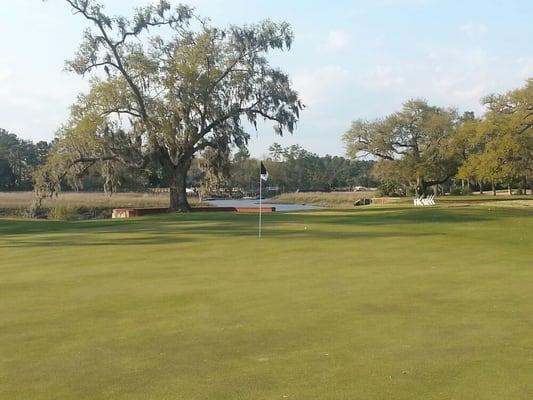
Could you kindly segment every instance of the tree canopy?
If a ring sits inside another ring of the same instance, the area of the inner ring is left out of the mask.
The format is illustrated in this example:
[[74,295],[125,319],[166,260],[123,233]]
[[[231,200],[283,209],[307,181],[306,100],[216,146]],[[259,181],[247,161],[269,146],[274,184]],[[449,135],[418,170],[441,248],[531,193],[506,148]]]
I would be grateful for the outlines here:
[[509,184],[516,180],[521,180],[525,190],[533,171],[533,79],[529,79],[524,87],[509,92],[502,95],[493,95],[486,97],[483,101],[488,111],[482,120],[476,121],[464,126],[463,130],[469,132],[469,145],[471,153],[459,170],[459,177],[466,179],[472,178],[479,181],[492,182],[502,182]]
[[371,121],[359,120],[354,121],[350,129],[344,134],[343,139],[347,150],[347,154],[351,157],[370,156],[380,160],[377,164],[378,175],[383,180],[402,180],[417,188],[418,193],[424,192],[428,186],[444,182],[456,174],[457,164],[449,145],[459,123],[459,119],[455,110],[432,106],[423,100],[416,99],[405,102],[400,111],[391,114],[383,118]]
[[50,145],[45,141],[40,141],[36,143],[19,138],[16,134],[11,133],[4,129],[0,128],[0,190],[29,190],[32,186],[32,174],[35,168],[45,163]]

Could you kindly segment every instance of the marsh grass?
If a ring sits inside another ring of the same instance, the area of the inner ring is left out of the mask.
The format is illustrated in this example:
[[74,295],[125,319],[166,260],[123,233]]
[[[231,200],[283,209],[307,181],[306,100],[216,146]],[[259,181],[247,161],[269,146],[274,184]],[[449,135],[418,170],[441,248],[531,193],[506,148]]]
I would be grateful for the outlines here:
[[[286,203],[307,204],[311,204],[329,208],[353,208],[354,201],[365,198],[375,198],[379,195],[376,191],[369,191],[367,192],[313,192],[291,193],[285,193],[275,197],[272,199],[272,203]],[[376,204],[389,204],[406,202],[410,201],[406,198],[378,198],[376,200]]]
[[[133,192],[123,193],[115,193],[111,196],[98,192],[64,192],[55,197],[45,199],[42,205],[48,218],[64,220],[107,218],[111,216],[112,208],[136,208],[167,207],[169,203],[169,193],[137,193]],[[23,217],[27,216],[34,197],[33,192],[0,192],[0,216],[8,216]],[[196,197],[192,197],[188,199],[192,206],[200,204]]]
[[[56,197],[45,199],[43,203],[43,207],[70,206],[101,207],[109,207],[113,208],[126,207],[163,207],[168,205],[168,193],[137,193],[133,192],[123,193],[114,193],[112,197],[100,192],[63,192]],[[0,208],[22,208],[30,206],[34,196],[33,192],[0,192]]]

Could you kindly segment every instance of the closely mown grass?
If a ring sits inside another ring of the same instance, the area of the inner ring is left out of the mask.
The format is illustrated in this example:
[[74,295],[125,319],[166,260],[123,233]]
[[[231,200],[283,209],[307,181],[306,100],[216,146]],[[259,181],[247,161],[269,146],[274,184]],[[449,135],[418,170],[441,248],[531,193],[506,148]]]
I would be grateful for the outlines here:
[[508,195],[500,194],[496,196],[485,194],[481,195],[476,193],[475,195],[459,196],[440,196],[436,198],[436,202],[444,204],[449,204],[454,203],[463,205],[466,204],[476,205],[487,204],[510,204],[513,202],[522,202],[526,205],[531,201],[533,201],[533,195]]
[[516,208],[532,207],[533,209],[533,198],[531,197],[528,199],[510,199],[506,201],[485,201],[480,203],[480,205],[495,207],[518,207]]
[[368,399],[485,399],[531,399],[533,395],[533,237],[533,213],[527,209],[472,207],[417,208],[391,205],[386,207],[264,215],[263,239],[256,238],[257,216],[227,213],[170,214],[126,220],[67,222],[0,219],[0,399],[18,400],[67,399]]

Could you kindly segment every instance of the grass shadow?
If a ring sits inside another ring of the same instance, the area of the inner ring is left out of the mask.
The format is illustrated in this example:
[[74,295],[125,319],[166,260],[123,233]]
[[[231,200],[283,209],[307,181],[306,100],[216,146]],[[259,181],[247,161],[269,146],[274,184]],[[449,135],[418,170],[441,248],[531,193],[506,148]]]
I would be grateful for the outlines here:
[[[51,246],[55,247],[68,246],[127,246],[150,245],[173,245],[177,243],[194,242],[206,237],[250,237],[256,235],[257,221],[257,214],[215,213],[193,213],[189,214],[169,214],[121,220],[75,221],[0,220],[0,247]],[[453,209],[449,208],[440,208],[384,207],[352,210],[318,210],[307,212],[281,213],[267,214],[263,216],[264,226],[270,237],[292,239],[309,238],[321,240],[405,237],[424,237],[447,234],[434,228],[439,225],[489,221],[511,216],[530,215],[519,210],[500,209],[492,211],[482,208]],[[373,227],[397,226],[397,229],[377,230]]]

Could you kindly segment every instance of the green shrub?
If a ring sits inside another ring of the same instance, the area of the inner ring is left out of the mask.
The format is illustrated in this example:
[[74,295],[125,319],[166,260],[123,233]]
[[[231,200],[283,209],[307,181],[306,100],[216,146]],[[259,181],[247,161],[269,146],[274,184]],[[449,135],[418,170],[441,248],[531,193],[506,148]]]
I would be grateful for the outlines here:
[[457,186],[455,186],[450,190],[450,194],[454,196],[459,196],[463,194],[462,188]]
[[70,206],[56,206],[51,208],[50,208],[47,215],[48,219],[61,220],[66,220],[66,221],[79,219],[77,212],[78,207]]
[[406,190],[406,196],[411,197],[412,197],[417,195],[416,190],[414,187],[408,187]]
[[405,196],[405,193],[402,187],[394,183],[390,182],[384,182],[378,186],[378,190],[379,196],[377,197],[401,197]]
[[26,215],[25,208],[21,207],[7,207],[5,208],[0,208],[0,217],[25,217]]
[[110,218],[112,213],[112,209],[107,207],[98,207],[76,206],[57,206],[49,209],[47,215],[48,219],[71,221],[74,220],[101,219],[106,218]]

